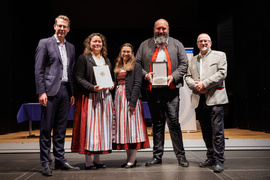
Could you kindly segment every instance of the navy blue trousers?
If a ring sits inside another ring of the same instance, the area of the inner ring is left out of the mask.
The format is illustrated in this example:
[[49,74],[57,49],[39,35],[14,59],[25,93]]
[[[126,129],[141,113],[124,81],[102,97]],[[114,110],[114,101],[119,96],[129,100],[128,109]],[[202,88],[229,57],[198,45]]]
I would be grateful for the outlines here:
[[52,161],[50,152],[51,146],[51,132],[53,128],[53,154],[55,158],[55,162],[63,163],[67,161],[64,156],[65,152],[64,148],[66,129],[67,123],[67,119],[70,106],[70,97],[67,88],[67,86],[61,85],[60,89],[56,95],[52,97],[48,97],[47,107],[42,106],[41,114],[40,131],[40,161],[42,166],[45,166],[46,164],[50,165]]

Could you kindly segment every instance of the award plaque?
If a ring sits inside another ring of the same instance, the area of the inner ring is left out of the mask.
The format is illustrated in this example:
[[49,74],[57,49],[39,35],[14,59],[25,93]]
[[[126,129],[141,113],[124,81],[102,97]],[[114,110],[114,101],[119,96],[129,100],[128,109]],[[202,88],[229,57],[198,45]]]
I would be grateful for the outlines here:
[[98,85],[102,88],[109,88],[113,87],[113,84],[111,74],[109,68],[109,66],[107,65],[103,66],[94,66],[93,68],[96,81],[97,85]]
[[165,61],[163,62],[154,62],[153,61],[152,66],[153,72],[156,74],[153,74],[152,85],[155,86],[167,86],[167,62]]

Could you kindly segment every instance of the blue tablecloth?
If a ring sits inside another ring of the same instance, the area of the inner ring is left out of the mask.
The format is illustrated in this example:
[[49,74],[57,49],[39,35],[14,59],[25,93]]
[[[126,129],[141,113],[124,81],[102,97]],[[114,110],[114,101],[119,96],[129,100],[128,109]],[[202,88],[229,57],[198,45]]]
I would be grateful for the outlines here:
[[151,117],[149,108],[147,102],[142,102],[142,104],[144,112],[144,117],[146,121],[152,120],[151,119]]
[[[41,105],[37,103],[24,103],[20,108],[17,114],[17,122],[20,123],[26,121],[40,121],[41,117]],[[147,104],[147,102],[143,102],[144,116],[146,120],[152,119],[151,118],[151,114],[150,116],[149,108]],[[68,117],[68,120],[73,120],[74,110],[74,106],[75,105],[71,106]]]
[[[37,103],[24,103],[20,108],[17,114],[17,122],[20,123],[26,121],[40,121],[41,117],[41,105]],[[69,115],[68,116],[68,120],[73,120],[74,110],[74,105],[70,107]]]

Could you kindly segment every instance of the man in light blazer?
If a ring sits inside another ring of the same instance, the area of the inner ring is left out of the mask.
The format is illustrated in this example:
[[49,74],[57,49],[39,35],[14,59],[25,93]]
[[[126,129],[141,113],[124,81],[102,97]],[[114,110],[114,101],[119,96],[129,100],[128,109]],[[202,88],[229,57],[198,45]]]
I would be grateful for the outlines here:
[[[146,89],[147,100],[150,110],[153,128],[153,158],[144,165],[151,166],[161,164],[164,150],[164,133],[166,120],[169,129],[174,151],[179,164],[184,167],[188,167],[189,165],[185,155],[185,151],[183,145],[182,134],[179,121],[179,89],[183,84],[183,77],[186,73],[188,60],[183,44],[179,41],[169,36],[169,23],[164,19],[160,19],[155,22],[154,29],[154,37],[148,39],[141,43],[136,55],[137,62],[142,65],[142,76],[147,84]],[[168,66],[167,69],[167,85],[159,87],[152,87],[152,76],[154,73],[152,70],[152,63],[161,61],[166,62]]]
[[207,167],[214,166],[214,172],[223,172],[223,164],[225,160],[224,153],[225,148],[224,133],[224,114],[223,105],[228,103],[228,99],[225,87],[225,79],[227,75],[227,64],[226,55],[224,52],[211,50],[212,41],[208,34],[203,33],[198,36],[197,41],[197,45],[200,50],[200,53],[192,58],[189,62],[188,72],[185,79],[188,86],[193,91],[191,98],[192,107],[196,109],[196,116],[200,123],[204,140],[207,148],[207,159],[204,163],[200,163],[200,167]]
[[51,164],[52,160],[50,156],[51,142],[51,132],[53,128],[53,152],[55,159],[55,169],[72,170],[79,170],[79,168],[71,166],[64,157],[65,152],[64,147],[67,119],[70,106],[73,105],[75,100],[73,94],[74,94],[73,77],[73,71],[75,60],[75,47],[64,39],[70,29],[70,21],[67,16],[60,15],[55,20],[54,28],[56,33],[52,37],[45,39],[41,39],[36,50],[35,61],[35,70],[36,92],[39,96],[39,101],[42,109],[41,113],[40,134],[40,160],[42,167],[42,174],[46,176],[52,176]]

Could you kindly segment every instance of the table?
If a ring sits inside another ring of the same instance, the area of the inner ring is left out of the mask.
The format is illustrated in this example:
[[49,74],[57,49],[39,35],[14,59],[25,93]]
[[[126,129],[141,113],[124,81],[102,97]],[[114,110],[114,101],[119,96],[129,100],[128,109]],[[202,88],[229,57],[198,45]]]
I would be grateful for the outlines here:
[[[24,122],[25,121],[29,121],[29,134],[28,138],[29,137],[35,136],[32,133],[32,121],[40,121],[41,117],[41,105],[38,103],[26,103],[22,104],[17,114],[17,122],[20,123]],[[144,116],[146,120],[147,121],[148,121],[152,118],[151,117],[149,109],[147,102],[142,102],[143,107],[144,111]],[[74,105],[70,107],[70,108],[68,116],[68,120],[73,120],[74,112],[74,106],[76,105]]]
[[[32,133],[32,121],[40,121],[41,117],[41,105],[38,103],[26,103],[22,104],[17,114],[17,122],[20,123],[24,122],[25,121],[29,121],[29,137],[34,136]],[[72,107],[71,105],[68,116],[68,120],[73,120],[74,110],[74,104]]]

